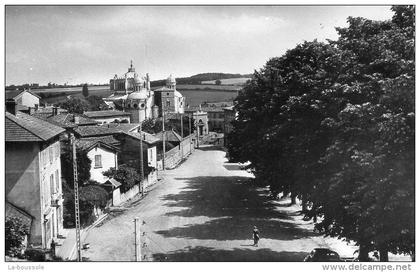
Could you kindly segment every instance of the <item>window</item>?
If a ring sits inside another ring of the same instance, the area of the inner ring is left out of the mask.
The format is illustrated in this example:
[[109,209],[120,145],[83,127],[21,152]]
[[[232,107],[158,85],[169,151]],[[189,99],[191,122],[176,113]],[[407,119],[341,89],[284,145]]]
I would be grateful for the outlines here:
[[149,161],[152,162],[153,162],[153,150],[151,149],[149,149],[150,151]]
[[59,191],[60,185],[59,173],[57,169],[55,172],[55,188],[56,192]]
[[51,146],[48,148],[49,156],[49,161],[51,165],[53,162],[53,157],[54,159],[53,153],[53,149]]
[[54,174],[51,174],[50,177],[50,191],[51,195],[53,193],[55,193],[54,182]]
[[169,100],[166,101],[166,106],[169,107],[171,106],[169,105],[171,105]]
[[95,168],[102,168],[102,164],[101,155],[95,155]]

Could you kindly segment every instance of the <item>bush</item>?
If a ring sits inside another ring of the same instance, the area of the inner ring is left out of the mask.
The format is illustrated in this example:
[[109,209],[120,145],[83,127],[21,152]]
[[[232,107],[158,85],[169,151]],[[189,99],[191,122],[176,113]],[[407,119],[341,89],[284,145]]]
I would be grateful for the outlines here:
[[140,178],[139,174],[135,168],[123,165],[121,165],[118,170],[111,168],[111,169],[104,172],[102,174],[110,178],[113,178],[122,184],[121,188],[121,192],[125,192],[132,188],[134,185],[140,182]]
[[38,248],[30,248],[25,251],[25,258],[31,261],[35,261],[39,262],[42,261],[46,261],[47,250]]
[[[79,188],[79,204],[80,222],[81,226],[87,226],[93,223],[96,219],[94,214],[94,210],[95,206],[98,207],[103,208],[106,206],[108,198],[108,194],[105,189],[98,185],[88,185]],[[64,223],[63,223],[66,228],[75,226],[74,194],[74,190],[64,190],[64,208],[63,215]]]
[[23,223],[21,219],[17,217],[10,216],[6,218],[5,227],[5,244],[6,254],[9,256],[18,256],[23,248],[23,242],[28,234],[29,236],[29,226]]

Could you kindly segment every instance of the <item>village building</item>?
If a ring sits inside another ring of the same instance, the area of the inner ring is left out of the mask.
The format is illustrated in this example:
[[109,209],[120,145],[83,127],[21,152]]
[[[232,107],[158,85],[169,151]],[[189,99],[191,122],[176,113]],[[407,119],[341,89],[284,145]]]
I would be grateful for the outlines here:
[[78,126],[89,126],[96,125],[99,123],[83,114],[74,113],[70,113],[64,112],[58,113],[58,111],[56,111],[50,114],[37,114],[35,113],[31,116],[33,116],[61,127],[65,129],[74,128]]
[[236,113],[234,109],[234,106],[228,106],[230,107],[225,107],[223,108],[224,112],[224,127],[223,131],[224,135],[224,145],[226,146],[228,142],[228,134],[232,132],[233,130],[233,126],[232,122],[234,121],[236,117]]
[[108,97],[103,99],[106,104],[111,108],[123,111],[130,114],[131,123],[139,123],[147,119],[153,118],[157,118],[162,115],[162,106],[166,112],[184,113],[185,99],[176,89],[176,83],[175,78],[171,75],[166,82],[166,86],[153,91],[150,87],[150,79],[148,74],[142,77],[135,70],[131,61],[130,67],[124,75],[119,77],[116,75],[110,81],[110,89],[113,94]]
[[28,243],[45,248],[49,248],[52,240],[57,238],[63,232],[63,200],[61,176],[60,145],[59,138],[64,129],[16,110],[14,101],[10,101],[6,104],[5,125],[5,151],[6,155],[5,172],[6,203],[9,203],[8,211],[12,214],[28,215],[26,222],[30,221],[30,231]]
[[193,121],[198,130],[198,136],[201,137],[208,135],[210,130],[209,129],[208,112],[203,111],[201,107],[201,106],[197,107],[186,108],[185,112],[193,117]]
[[24,89],[26,90],[20,90],[6,91],[5,96],[6,101],[7,100],[12,99],[17,103],[15,104],[26,107],[30,107],[34,108],[39,106],[40,104],[40,100],[41,98],[36,94],[29,90]]
[[[139,133],[140,124],[123,124],[110,124],[98,126],[83,126],[75,129],[75,133],[78,138],[85,141],[91,140],[95,140],[99,137],[101,137],[99,140],[118,149],[119,151],[117,165],[127,165],[135,168],[140,169],[139,160],[140,162],[140,143],[142,143],[143,153],[143,159],[147,161],[147,165],[156,169],[157,151],[156,145],[159,143],[159,139],[152,135],[145,132]],[[154,180],[157,179],[157,173],[152,172],[151,171],[152,176],[150,178]]]
[[130,120],[131,115],[129,112],[125,112],[116,110],[104,110],[100,111],[85,111],[83,114],[89,118],[94,120],[100,124],[115,123],[130,123],[131,119]]
[[176,81],[175,77],[171,74],[166,81],[166,86],[159,88],[154,90],[155,94],[155,105],[159,107],[159,111],[160,117],[162,114],[162,108],[166,112],[183,114],[185,110],[185,99],[180,92],[176,90]]
[[[90,172],[91,180],[101,184],[105,184],[109,179],[109,178],[103,175],[103,172],[112,169],[110,168],[118,169],[118,148],[117,148],[111,144],[105,143],[110,141],[106,139],[112,136],[106,136],[104,137],[99,137],[83,138],[76,140],[76,147],[86,152],[88,157],[91,161],[91,167]],[[115,140],[112,142],[117,143]]]

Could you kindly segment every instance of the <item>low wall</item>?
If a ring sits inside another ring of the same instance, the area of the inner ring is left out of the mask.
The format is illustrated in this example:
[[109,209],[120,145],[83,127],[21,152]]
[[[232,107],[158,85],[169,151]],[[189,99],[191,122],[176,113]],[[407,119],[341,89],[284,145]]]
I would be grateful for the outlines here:
[[172,169],[177,166],[180,162],[191,154],[194,149],[194,143],[193,141],[194,135],[189,135],[182,140],[179,145],[175,147],[167,152],[166,151],[165,162],[165,169]]
[[143,193],[149,187],[156,183],[158,179],[157,178],[157,171],[153,171],[144,179],[142,183],[134,185],[131,189],[124,193],[120,193],[120,188],[115,189],[113,192],[112,204],[113,206],[117,206],[131,199],[141,193],[143,186]]
[[113,192],[113,206],[117,206],[123,203],[137,195],[140,191],[140,186],[139,184],[135,184],[131,189],[124,193],[122,193],[120,192],[120,188],[115,189]]

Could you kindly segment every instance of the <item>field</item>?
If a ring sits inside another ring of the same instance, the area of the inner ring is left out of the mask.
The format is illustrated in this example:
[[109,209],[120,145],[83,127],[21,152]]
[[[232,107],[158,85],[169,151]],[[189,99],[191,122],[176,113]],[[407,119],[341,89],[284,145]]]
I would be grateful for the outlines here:
[[[181,92],[186,98],[187,105],[196,106],[205,102],[221,102],[232,101],[236,98],[238,91],[243,88],[239,86],[201,85],[177,85],[177,90]],[[82,98],[82,87],[72,87],[68,88],[37,89],[33,90],[33,92],[41,96],[43,101],[49,104],[53,104],[63,102],[67,100],[69,96]],[[89,86],[89,95],[94,95],[102,97],[106,97],[112,94],[108,86]]]
[[[35,93],[41,96],[43,101],[49,104],[53,104],[63,102],[67,100],[67,96],[78,97],[80,98],[83,97],[82,92],[82,87],[71,87],[67,88],[59,88],[43,89],[39,89],[31,90]],[[106,97],[112,94],[111,93],[108,86],[89,86],[89,95],[94,95],[102,97]]]
[[[230,78],[228,79],[221,79],[221,85],[244,85],[247,81],[251,79],[252,78]],[[216,80],[212,80],[208,81],[203,81],[200,83],[205,84],[215,84]]]
[[211,91],[206,90],[202,90],[192,89],[190,90],[179,90],[182,94],[182,95],[186,97],[186,104],[192,106],[196,106],[204,102],[223,102],[232,101],[236,98],[237,94],[237,92],[227,91],[217,90],[219,91],[209,90]]
[[238,91],[242,89],[242,86],[217,85],[211,84],[202,85],[198,84],[194,85],[193,84],[185,85],[180,85],[182,84],[176,86],[177,90],[181,91],[184,90],[204,90],[219,91],[223,91],[227,92],[231,91],[235,92]]

